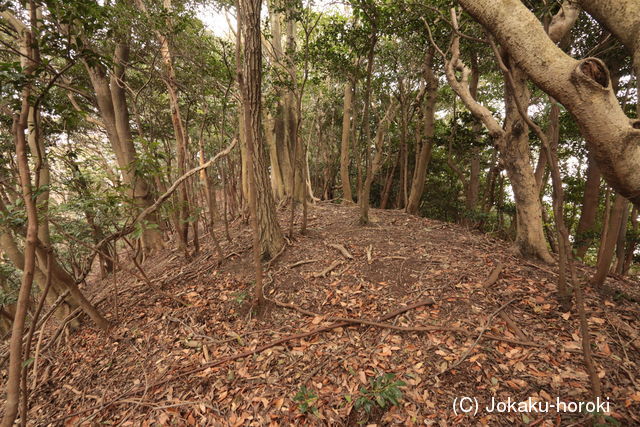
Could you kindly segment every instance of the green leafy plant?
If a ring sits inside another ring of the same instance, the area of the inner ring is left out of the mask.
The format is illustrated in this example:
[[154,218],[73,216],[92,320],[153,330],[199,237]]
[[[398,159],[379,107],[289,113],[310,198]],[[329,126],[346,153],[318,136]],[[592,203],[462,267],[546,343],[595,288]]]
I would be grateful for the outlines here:
[[388,406],[397,405],[402,398],[402,391],[398,388],[407,384],[400,380],[395,380],[395,375],[388,373],[369,379],[369,388],[361,387],[360,390],[361,396],[356,399],[354,407],[358,410],[364,410],[368,415],[376,404],[383,409]]
[[303,385],[296,394],[293,399],[297,403],[300,410],[303,414],[310,412],[317,415],[318,410],[315,406],[315,402],[317,401],[318,397],[316,393],[312,390]]
[[250,294],[246,291],[240,291],[232,294],[233,297],[235,302],[238,304],[242,304],[246,300],[249,295]]
[[603,414],[598,411],[589,413],[594,416],[595,421],[593,425],[596,427],[602,427],[621,426],[620,422],[612,416]]

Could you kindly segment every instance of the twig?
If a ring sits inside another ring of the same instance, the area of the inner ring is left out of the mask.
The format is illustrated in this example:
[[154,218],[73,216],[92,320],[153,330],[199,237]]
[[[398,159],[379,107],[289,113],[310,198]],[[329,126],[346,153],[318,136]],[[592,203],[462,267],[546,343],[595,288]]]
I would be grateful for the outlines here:
[[288,245],[283,245],[279,252],[273,257],[268,261],[265,269],[268,270],[271,268],[272,263],[276,261],[283,252],[284,252]]
[[[470,332],[462,328],[438,326],[439,325],[432,325],[412,327],[404,327],[356,318],[344,318],[338,317],[336,318],[327,318],[326,321],[347,321],[353,324],[359,324],[373,326],[386,329],[397,330],[403,332],[421,332],[444,331],[456,332],[471,336]],[[526,338],[518,340],[488,334],[484,334],[483,338],[492,340],[505,342],[521,346],[537,347],[541,348],[545,346],[531,341]],[[286,303],[275,300],[269,300],[278,306],[294,310],[311,317],[322,317],[323,315],[302,308],[290,303]],[[431,304],[436,303],[431,301]]]
[[303,265],[316,262],[320,260],[317,259],[309,259],[305,260],[299,261],[289,265],[288,268],[294,268]]
[[514,321],[509,317],[507,313],[503,311],[499,313],[499,316],[504,320],[507,325],[516,335],[519,339],[524,341],[528,341],[527,337]]
[[109,242],[129,234],[135,230],[135,226],[140,222],[148,215],[157,210],[164,201],[169,198],[178,187],[191,176],[202,170],[207,168],[221,158],[226,156],[230,153],[237,143],[237,139],[234,138],[230,144],[222,151],[216,154],[214,157],[198,166],[186,172],[181,176],[169,187],[165,193],[158,197],[158,199],[152,204],[139,213],[133,221],[119,231],[111,235],[106,237],[94,246],[99,248]]
[[498,314],[502,310],[518,298],[514,298],[505,303],[492,313],[487,321],[481,330],[477,338],[472,344],[461,356],[458,360],[448,367],[437,374],[440,375],[460,365],[467,357],[470,353],[476,346],[481,339],[485,332],[488,328],[493,320]]
[[345,258],[349,259],[353,259],[353,255],[346,249],[344,245],[340,244],[328,244],[327,246],[331,247],[338,250]]
[[499,263],[494,268],[487,279],[485,280],[483,284],[483,288],[487,288],[491,286],[496,283],[505,265],[501,262],[497,262]]
[[320,272],[314,273],[311,275],[315,278],[325,277],[328,273],[337,267],[343,262],[340,261],[334,261],[331,265]]
[[366,248],[366,252],[367,260],[368,264],[371,264],[373,260],[372,254],[373,250],[373,246],[371,245],[370,245]]

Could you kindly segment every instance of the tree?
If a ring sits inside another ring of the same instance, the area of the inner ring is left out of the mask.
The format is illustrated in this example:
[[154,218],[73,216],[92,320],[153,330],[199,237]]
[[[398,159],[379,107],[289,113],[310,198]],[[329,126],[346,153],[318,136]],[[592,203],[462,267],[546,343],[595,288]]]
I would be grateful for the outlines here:
[[[528,127],[518,111],[516,104],[529,105],[529,91],[526,84],[526,78],[518,68],[511,67],[514,83],[513,87],[505,85],[505,95],[506,115],[504,126],[500,125],[489,109],[476,101],[472,93],[469,78],[471,71],[460,59],[460,37],[457,32],[458,28],[456,13],[453,9],[451,13],[454,30],[451,46],[452,57],[448,58],[440,51],[446,62],[445,69],[448,82],[474,116],[485,125],[501,155],[514,192],[517,214],[517,232],[515,245],[519,253],[526,257],[535,257],[547,262],[554,262],[548,251],[542,225],[542,209],[538,193],[538,188],[530,162]],[[461,78],[457,78],[456,71],[461,71]],[[512,65],[506,58],[505,62]]]
[[[255,235],[259,242],[254,242],[260,255],[257,259],[274,257],[282,248],[284,244],[284,239],[276,217],[275,203],[271,189],[268,170],[265,160],[265,153],[262,135],[262,103],[261,98],[262,76],[262,48],[260,30],[260,16],[261,2],[257,0],[241,0],[239,4],[240,17],[239,21],[242,31],[244,50],[243,67],[239,68],[238,80],[242,96],[243,121],[244,129],[244,141],[249,161],[245,164],[249,178],[250,213]],[[256,287],[261,293],[261,286],[256,283]]]
[[[609,71],[603,62],[597,58],[573,59],[553,43],[536,17],[518,0],[459,0],[460,4],[493,35],[514,61],[536,85],[560,102],[572,113],[604,177],[613,188],[636,205],[640,207],[640,170],[637,166],[640,162],[640,119],[630,119],[622,109],[611,86]],[[639,6],[632,1],[616,2],[616,6],[609,2],[603,2],[599,8],[594,7],[597,2],[584,1],[579,3],[593,10],[595,18],[609,25],[619,34],[625,33],[623,41],[634,54],[634,64],[638,62],[636,46],[638,14],[631,13]]]

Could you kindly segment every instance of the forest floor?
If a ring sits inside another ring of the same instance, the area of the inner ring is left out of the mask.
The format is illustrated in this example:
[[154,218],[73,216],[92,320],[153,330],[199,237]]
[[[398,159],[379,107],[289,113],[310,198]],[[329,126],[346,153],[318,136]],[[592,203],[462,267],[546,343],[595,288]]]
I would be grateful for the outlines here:
[[[298,236],[268,268],[264,294],[272,301],[265,317],[257,321],[246,308],[252,294],[251,235],[248,226],[237,222],[231,226],[232,242],[221,242],[227,257],[219,267],[206,235],[199,253],[188,261],[176,250],[146,260],[142,266],[156,290],[124,271],[103,281],[93,280],[86,291],[94,300],[110,294],[98,307],[115,325],[108,335],[95,329],[83,317],[83,326],[39,355],[36,388],[31,397],[29,423],[36,425],[293,425],[453,425],[514,425],[583,425],[589,421],[590,413],[560,414],[550,407],[549,413],[488,413],[492,399],[577,402],[590,400],[590,385],[583,363],[577,312],[561,313],[555,298],[556,267],[529,262],[513,255],[508,243],[454,224],[410,216],[398,211],[371,210],[372,226],[357,226],[358,208],[327,203],[310,206],[309,234]],[[611,413],[606,421],[623,425],[640,424],[639,351],[640,306],[624,297],[639,283],[608,279],[608,285],[620,289],[610,299],[586,288],[587,311],[597,369]],[[478,398],[478,415],[455,414],[453,400],[463,397]],[[501,271],[498,280],[486,287],[491,273]],[[592,270],[580,265],[580,275],[587,278]],[[51,321],[45,345],[57,327]],[[289,211],[281,211],[283,225]],[[385,373],[396,376],[385,383]],[[343,245],[345,252],[331,245]]]

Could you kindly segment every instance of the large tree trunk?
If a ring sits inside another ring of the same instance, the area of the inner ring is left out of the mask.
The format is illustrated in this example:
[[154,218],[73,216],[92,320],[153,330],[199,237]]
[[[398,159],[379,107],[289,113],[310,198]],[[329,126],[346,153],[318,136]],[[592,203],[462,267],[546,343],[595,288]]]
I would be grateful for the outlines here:
[[[640,143],[640,119],[631,119],[625,115],[617,100],[610,83],[609,73],[603,62],[595,58],[587,58],[579,61],[572,58],[553,43],[536,17],[518,0],[460,0],[460,4],[491,33],[508,52],[518,66],[542,89],[564,105],[573,115],[604,177],[613,188],[636,205],[640,205]],[[626,39],[629,47],[636,53],[638,41],[637,23],[640,13],[632,13],[640,8],[636,1],[590,1],[584,0],[580,3],[595,16],[611,27],[612,32]],[[635,55],[636,65],[640,55]]]
[[255,230],[258,236],[261,256],[265,258],[272,258],[281,250],[284,244],[284,238],[277,219],[274,199],[272,194],[267,165],[262,134],[262,104],[261,100],[262,74],[262,52],[259,20],[261,4],[259,0],[240,0],[240,7],[242,11],[242,30],[244,49],[243,68],[239,70],[239,79],[242,95],[244,135],[246,152],[250,162],[243,162],[243,167],[252,166],[247,172],[249,184],[254,190],[249,189],[250,201],[254,225]]

